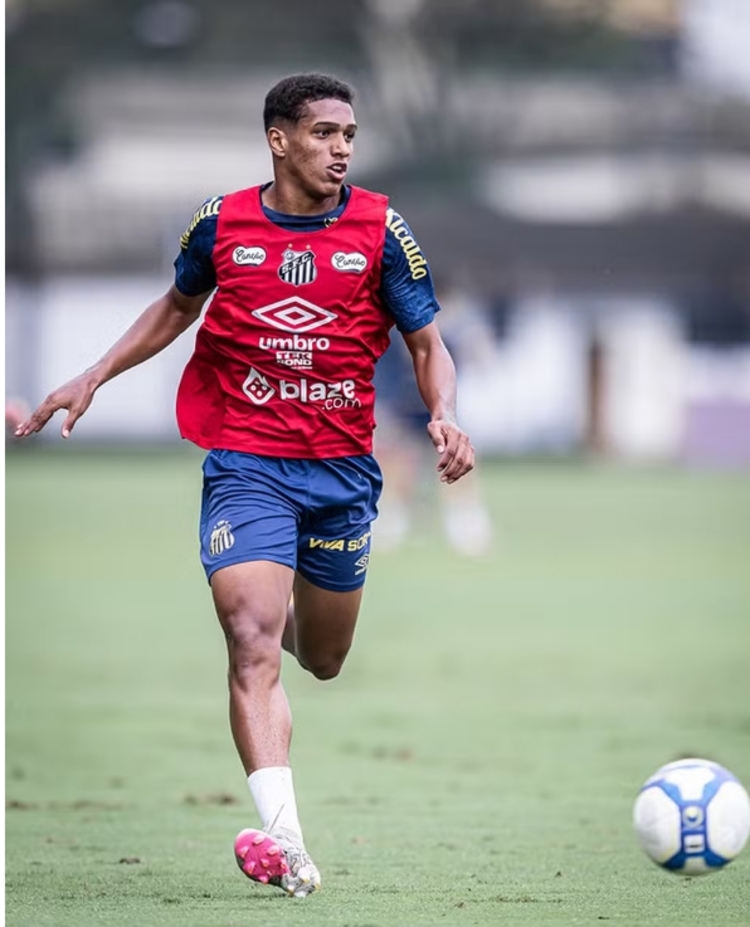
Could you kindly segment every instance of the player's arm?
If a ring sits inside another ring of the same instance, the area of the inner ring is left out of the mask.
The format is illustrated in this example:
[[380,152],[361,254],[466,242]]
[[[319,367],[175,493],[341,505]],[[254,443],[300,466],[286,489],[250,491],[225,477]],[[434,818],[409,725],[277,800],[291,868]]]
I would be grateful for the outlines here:
[[456,423],[456,376],[454,364],[443,342],[434,319],[439,308],[427,262],[412,232],[402,217],[392,209],[387,209],[381,280],[381,298],[394,318],[412,356],[418,388],[431,417],[428,432],[440,456],[437,468],[443,482],[454,482],[474,467],[474,450],[467,436]]
[[196,212],[180,240],[180,252],[175,262],[175,283],[167,292],[148,307],[128,330],[96,364],[50,394],[32,415],[16,429],[16,436],[23,437],[41,430],[57,410],[65,409],[69,412],[60,430],[64,438],[69,437],[72,427],[88,408],[97,389],[115,376],[147,360],[167,347],[199,317],[204,304],[216,285],[216,276],[212,256],[216,235],[217,218],[223,198],[218,196],[207,199]]
[[437,467],[443,481],[451,484],[474,468],[474,449],[467,435],[458,425],[456,419],[456,375],[454,363],[441,337],[436,323],[432,322],[419,330],[402,334],[412,356],[417,384],[423,400],[430,414],[430,420],[427,429],[440,457]]
[[65,439],[69,436],[74,424],[88,408],[98,388],[112,378],[154,356],[168,346],[198,318],[210,291],[194,296],[186,296],[173,285],[164,295],[151,304],[125,333],[106,353],[100,360],[81,374],[52,392],[26,421],[22,422],[15,431],[16,436],[21,437],[40,431],[58,409],[66,409],[68,413],[60,432]]

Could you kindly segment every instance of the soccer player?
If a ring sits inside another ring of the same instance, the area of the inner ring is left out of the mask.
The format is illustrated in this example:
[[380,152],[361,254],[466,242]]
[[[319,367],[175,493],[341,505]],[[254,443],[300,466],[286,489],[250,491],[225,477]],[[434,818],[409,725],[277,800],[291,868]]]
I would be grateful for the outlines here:
[[434,321],[438,308],[427,263],[405,221],[389,207],[387,197],[345,183],[356,131],[350,86],[326,75],[298,75],[281,80],[265,97],[264,124],[273,162],[273,182],[206,200],[181,238],[174,285],[148,308],[96,364],[49,395],[15,433],[21,437],[40,431],[57,410],[67,409],[61,435],[66,439],[102,384],[161,351],[198,319],[205,301],[214,293],[177,392],[177,416],[181,435],[207,450],[200,527],[201,556],[228,649],[231,730],[263,828],[243,830],[234,843],[241,871],[255,881],[279,886],[291,895],[304,896],[320,887],[320,876],[304,845],[289,763],[291,716],[280,676],[282,646],[319,680],[337,676],[352,643],[369,559],[371,527],[381,489],[381,474],[372,452],[375,363],[388,344],[394,322],[411,352],[416,380],[430,418],[427,430],[436,449],[439,480],[451,484],[473,469],[474,450],[455,420],[455,369]]

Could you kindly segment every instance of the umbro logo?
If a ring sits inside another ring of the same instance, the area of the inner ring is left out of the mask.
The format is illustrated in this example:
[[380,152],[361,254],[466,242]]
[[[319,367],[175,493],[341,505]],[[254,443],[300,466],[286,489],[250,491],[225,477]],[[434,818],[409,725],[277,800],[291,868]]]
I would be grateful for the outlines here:
[[269,305],[253,311],[252,315],[264,322],[276,328],[284,331],[301,333],[313,330],[327,324],[337,318],[336,314],[296,296]]

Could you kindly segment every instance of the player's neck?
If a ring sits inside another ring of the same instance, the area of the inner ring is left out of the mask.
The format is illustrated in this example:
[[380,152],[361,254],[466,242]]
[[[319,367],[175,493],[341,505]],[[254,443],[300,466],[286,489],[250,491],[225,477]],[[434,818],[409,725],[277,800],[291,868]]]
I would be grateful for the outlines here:
[[277,212],[288,215],[301,216],[324,214],[336,208],[340,204],[343,190],[339,190],[336,194],[324,199],[314,198],[297,186],[276,178],[271,185],[262,191],[261,196],[262,201],[265,206]]

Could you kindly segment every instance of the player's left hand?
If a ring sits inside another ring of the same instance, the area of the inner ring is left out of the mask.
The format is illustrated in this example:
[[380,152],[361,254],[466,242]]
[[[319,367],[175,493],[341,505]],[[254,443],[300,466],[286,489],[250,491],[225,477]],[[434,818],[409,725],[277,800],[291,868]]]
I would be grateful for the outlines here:
[[428,432],[437,452],[441,455],[437,467],[441,482],[453,483],[474,468],[475,458],[475,452],[467,434],[461,430],[455,422],[442,419],[438,419],[430,422],[427,427]]

